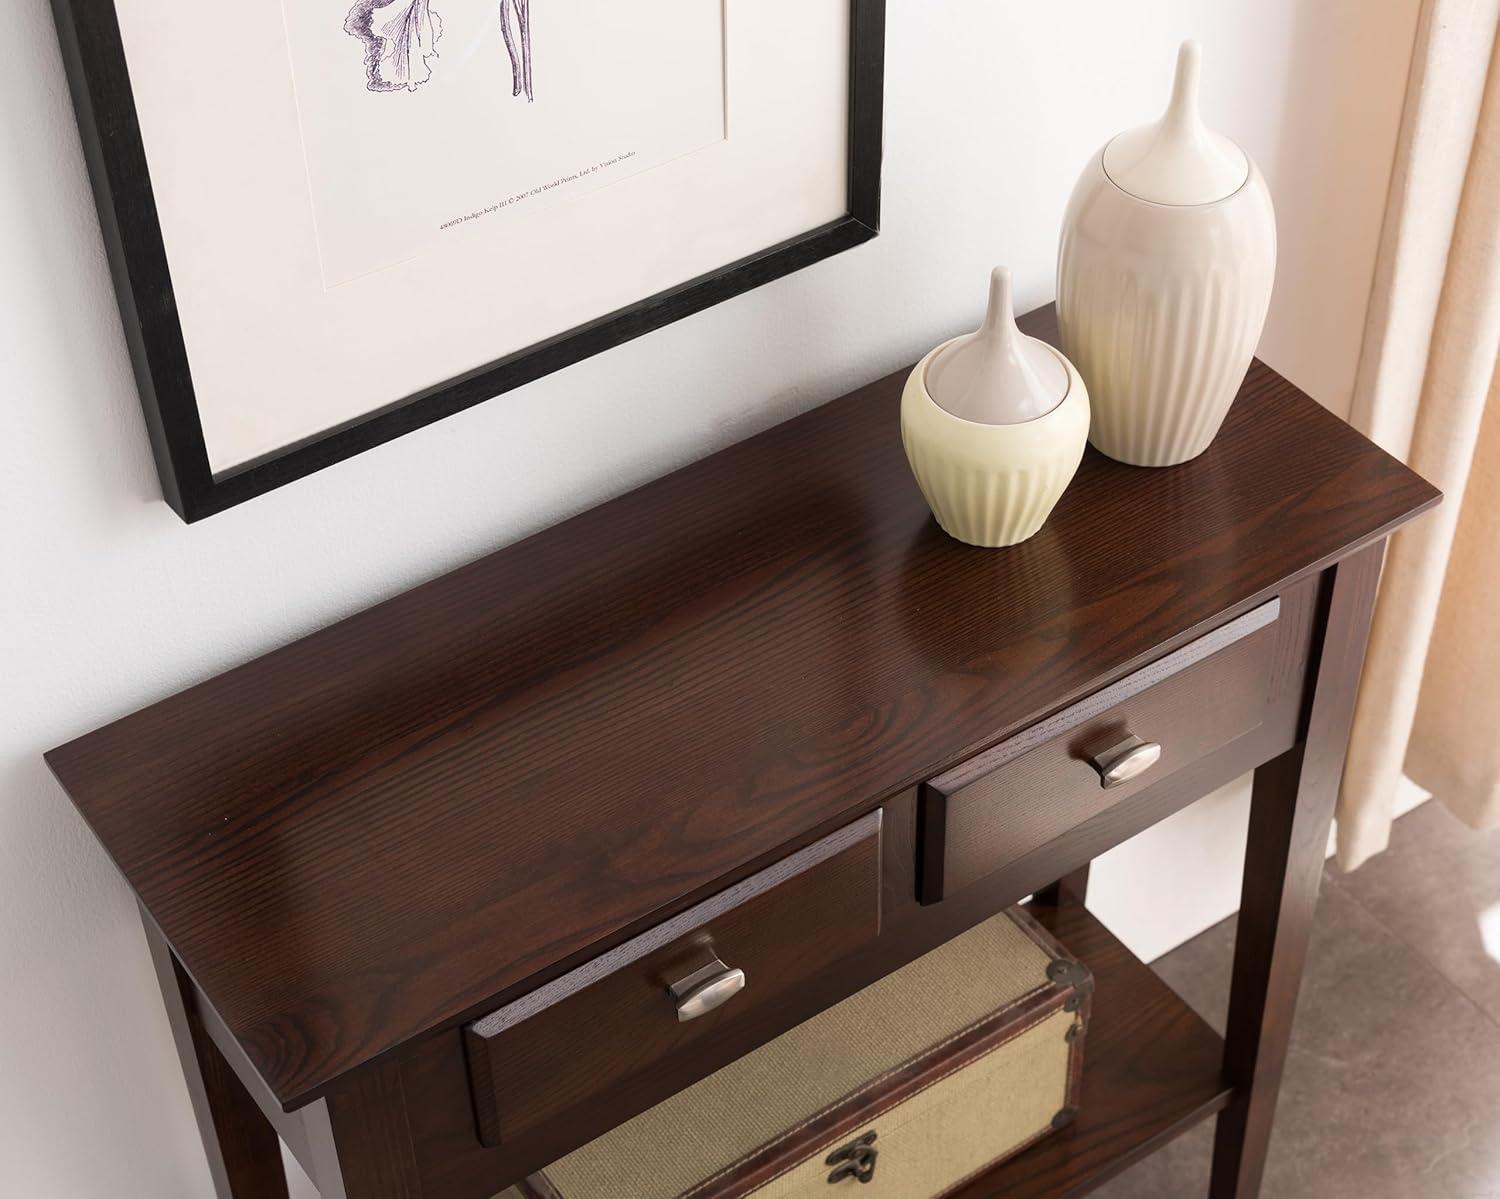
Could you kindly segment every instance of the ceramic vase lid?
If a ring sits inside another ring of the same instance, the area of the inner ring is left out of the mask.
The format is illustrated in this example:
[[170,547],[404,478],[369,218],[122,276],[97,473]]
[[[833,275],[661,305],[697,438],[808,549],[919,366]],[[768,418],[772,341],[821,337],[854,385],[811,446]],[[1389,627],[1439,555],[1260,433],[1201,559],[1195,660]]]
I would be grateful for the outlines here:
[[987,314],[978,332],[957,338],[942,349],[928,366],[925,384],[929,395],[939,407],[962,419],[981,424],[1013,424],[1033,420],[1053,410],[1068,395],[1069,374],[1060,357],[1047,344],[1021,333],[1015,322],[1009,270],[999,266],[992,271]]
[[1110,180],[1127,193],[1153,203],[1181,206],[1211,204],[1238,191],[1249,175],[1249,159],[1233,141],[1209,129],[1202,121],[1198,100],[1201,51],[1196,41],[1185,41],[1179,49],[1174,86],[1169,106],[1158,121],[1121,133],[1104,148],[1103,167]]

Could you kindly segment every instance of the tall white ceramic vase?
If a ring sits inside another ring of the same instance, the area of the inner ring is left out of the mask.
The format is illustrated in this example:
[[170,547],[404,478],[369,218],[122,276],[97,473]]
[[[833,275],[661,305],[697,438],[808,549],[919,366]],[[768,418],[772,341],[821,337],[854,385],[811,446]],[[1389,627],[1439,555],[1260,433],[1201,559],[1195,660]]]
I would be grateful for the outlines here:
[[1075,187],[1065,217],[1059,252],[1057,295],[1062,347],[1087,384],[1092,406],[1091,442],[1106,455],[1129,464],[1166,467],[1194,458],[1208,448],[1230,408],[1255,351],[1270,300],[1276,256],[1275,216],[1267,187],[1255,164],[1236,144],[1204,127],[1198,108],[1199,49],[1189,41],[1180,48],[1172,100],[1160,121],[1114,137],[1089,163]]

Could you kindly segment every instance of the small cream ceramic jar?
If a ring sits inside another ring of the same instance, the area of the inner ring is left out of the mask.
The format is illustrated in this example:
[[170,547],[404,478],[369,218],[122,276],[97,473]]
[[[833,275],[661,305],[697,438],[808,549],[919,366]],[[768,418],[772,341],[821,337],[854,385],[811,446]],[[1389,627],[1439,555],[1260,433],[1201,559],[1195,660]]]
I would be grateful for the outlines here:
[[[992,281],[990,313],[980,332],[943,343],[923,358],[908,378],[901,402],[902,441],[917,482],[939,525],[952,537],[977,547],[1011,546],[1032,537],[1042,526],[1076,472],[1084,452],[1090,428],[1090,404],[1082,378],[1060,351],[1019,333],[1014,324],[1007,273],[997,269]],[[985,421],[967,419],[937,401],[929,386],[934,363],[962,348],[969,350],[970,362],[947,370],[945,402],[963,412],[987,414]]]

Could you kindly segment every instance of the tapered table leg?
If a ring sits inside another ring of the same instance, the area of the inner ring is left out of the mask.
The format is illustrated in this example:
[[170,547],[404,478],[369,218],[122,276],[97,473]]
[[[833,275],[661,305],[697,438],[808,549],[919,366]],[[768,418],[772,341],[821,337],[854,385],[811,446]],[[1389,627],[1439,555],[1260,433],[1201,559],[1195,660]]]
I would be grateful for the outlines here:
[[144,925],[205,1151],[217,1199],[289,1199],[278,1136],[209,1036],[198,1013],[195,992],[171,950],[148,918]]
[[1382,540],[1334,566],[1325,580],[1323,637],[1314,658],[1312,699],[1304,741],[1255,771],[1225,1049],[1225,1075],[1237,1091],[1217,1122],[1210,1199],[1249,1199],[1259,1191],[1326,851],[1327,837],[1340,781],[1383,550]]
[[1036,901],[1055,907],[1060,905],[1064,900],[1082,904],[1086,902],[1090,865],[1087,863],[1050,884],[1036,894]]
[[391,1062],[364,1071],[355,1081],[313,1108],[309,1122],[317,1182],[323,1199],[436,1199],[424,1194],[412,1139],[400,1064]]

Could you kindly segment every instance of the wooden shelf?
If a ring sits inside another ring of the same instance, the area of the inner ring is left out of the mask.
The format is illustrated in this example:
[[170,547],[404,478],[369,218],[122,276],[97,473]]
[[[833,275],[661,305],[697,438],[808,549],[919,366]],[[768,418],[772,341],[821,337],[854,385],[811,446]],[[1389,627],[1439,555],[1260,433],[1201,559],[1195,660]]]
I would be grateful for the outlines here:
[[1092,1019],[1085,1044],[1081,1110],[1074,1124],[970,1183],[949,1199],[1024,1199],[1084,1194],[1204,1118],[1224,1108],[1231,1093],[1221,1080],[1222,1039],[1080,904],[1066,901],[1060,908],[1034,903],[1030,912],[1093,971],[1096,985]]

